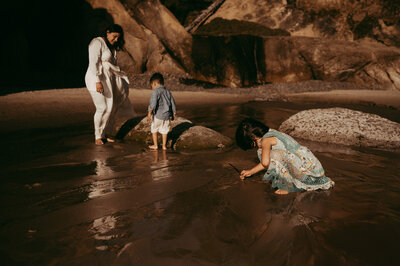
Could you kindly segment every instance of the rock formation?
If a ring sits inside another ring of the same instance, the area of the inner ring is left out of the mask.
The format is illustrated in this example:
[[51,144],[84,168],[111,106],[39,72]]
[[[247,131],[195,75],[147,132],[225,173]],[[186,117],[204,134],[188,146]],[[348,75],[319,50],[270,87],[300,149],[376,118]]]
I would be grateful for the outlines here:
[[133,71],[146,70],[174,73],[184,70],[196,79],[232,87],[239,87],[269,82],[296,82],[308,80],[344,81],[380,89],[400,89],[400,19],[396,15],[400,9],[400,5],[391,0],[367,1],[329,0],[320,0],[312,4],[302,0],[294,1],[277,0],[271,1],[241,0],[226,0],[214,15],[210,16],[204,25],[191,35],[168,9],[158,0],[89,0],[93,7],[104,7],[113,17],[115,22],[120,24],[127,30],[127,49],[134,60],[140,64]]
[[[244,2],[237,0],[227,0],[221,7],[195,34],[193,48],[193,55],[197,72],[196,77],[229,86],[237,87],[266,82],[297,82],[311,79],[333,81],[347,81],[378,89],[400,89],[400,20],[398,14],[400,6],[392,1],[378,1],[374,3],[366,1],[317,1],[311,5],[306,1],[263,1],[249,0]],[[376,21],[374,28],[365,21]],[[200,61],[204,62],[199,68]]]
[[318,0],[314,1],[300,0],[276,0],[268,1],[248,0],[244,1],[240,0],[226,0],[216,13],[207,20],[210,22],[216,18],[222,18],[228,20],[236,20],[253,22],[274,29],[280,29],[288,31],[293,36],[313,37],[336,40],[345,40],[352,41],[359,40],[369,42],[372,40],[382,43],[388,46],[396,46],[400,47],[400,2],[396,0],[379,0],[373,1],[363,0],[359,1],[343,0]]
[[[233,141],[229,138],[211,129],[193,124],[191,121],[181,117],[176,117],[178,118],[171,122],[171,130],[168,135],[167,147],[177,150],[186,149],[194,150],[211,149],[221,149],[226,148],[232,145]],[[140,117],[136,117],[129,120],[122,120],[116,123],[115,129],[116,139],[123,139],[126,141],[135,141],[144,142],[150,144],[152,143],[152,138],[150,130],[150,122],[148,122],[146,118]]]
[[145,27],[155,34],[165,47],[165,48],[174,59],[178,61],[180,66],[184,68],[186,71],[191,72],[193,67],[190,57],[191,53],[191,42],[192,44],[191,36],[184,28],[175,17],[165,6],[161,4],[159,0],[121,0],[121,1],[129,11],[131,15]]
[[[166,49],[156,34],[151,31],[142,24],[137,22],[135,18],[119,0],[87,0],[94,9],[105,9],[112,17],[114,23],[119,24],[123,27],[125,36],[125,48],[127,53],[120,53],[119,58],[119,62],[122,68],[126,71],[136,73],[142,73],[147,70],[155,72],[155,71],[173,73],[180,73],[184,72],[180,64],[176,62],[166,50]],[[152,10],[157,7],[151,7]]]
[[[125,29],[126,51],[119,54],[119,63],[124,70],[130,73],[158,72],[171,73],[188,73],[195,79],[235,87],[239,87],[268,82],[294,82],[311,80],[346,81],[381,89],[399,89],[400,23],[400,2],[396,0],[357,1],[347,0],[273,0],[269,1],[247,0],[226,0],[192,35],[183,28],[217,0],[75,0],[67,5],[48,0],[38,3],[31,1],[7,3],[3,13],[4,24],[15,26],[5,27],[7,35],[18,41],[3,43],[4,58],[3,71],[6,78],[1,82],[12,84],[19,82],[30,88],[35,81],[51,84],[57,80],[63,84],[52,87],[62,87],[74,80],[83,86],[83,76],[87,66],[87,45],[93,37],[98,36],[98,29],[109,23],[119,23]],[[39,35],[30,33],[45,27],[57,45],[43,46]],[[18,78],[22,74],[25,80]],[[23,6],[26,10],[21,12]]]
[[381,117],[377,115],[365,113],[344,108],[330,108],[328,109],[314,109],[302,111],[292,116],[281,124],[279,130],[288,134],[296,138],[304,139],[319,142],[324,142],[354,146],[375,148],[393,150],[398,150],[400,147],[400,124]]

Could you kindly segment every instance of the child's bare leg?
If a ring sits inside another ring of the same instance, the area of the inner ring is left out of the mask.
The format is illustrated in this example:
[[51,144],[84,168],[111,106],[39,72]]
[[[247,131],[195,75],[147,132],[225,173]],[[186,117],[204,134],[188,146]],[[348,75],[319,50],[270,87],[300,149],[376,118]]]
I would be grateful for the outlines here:
[[288,191],[286,190],[277,189],[275,192],[275,194],[282,195],[284,195],[288,194]]
[[163,150],[167,150],[166,143],[167,145],[167,134],[161,134],[162,136],[162,148]]
[[152,133],[153,145],[150,145],[149,148],[153,150],[157,150],[158,148],[157,131],[156,133]]

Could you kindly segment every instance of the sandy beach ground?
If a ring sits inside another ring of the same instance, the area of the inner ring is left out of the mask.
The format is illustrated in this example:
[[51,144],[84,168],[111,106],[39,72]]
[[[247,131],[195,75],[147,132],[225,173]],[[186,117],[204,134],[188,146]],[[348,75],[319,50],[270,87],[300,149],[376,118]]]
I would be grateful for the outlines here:
[[[400,182],[398,176],[400,164],[400,153],[307,142],[308,146],[321,162],[328,176],[336,183],[334,189],[277,196],[269,183],[261,180],[263,173],[242,181],[231,165],[244,170],[258,162],[254,150],[243,151],[235,146],[228,150],[151,152],[144,143],[122,142],[98,146],[93,143],[93,115],[95,109],[89,94],[85,88],[24,92],[0,96],[0,133],[5,142],[0,153],[1,181],[0,256],[4,265],[183,265],[271,265],[291,264],[295,261],[302,265],[319,264],[344,265],[397,265],[396,248],[399,236]],[[305,83],[300,85],[268,84],[263,87],[232,89],[177,88],[172,90],[178,106],[178,115],[232,137],[240,120],[249,116],[266,121],[272,128],[276,128],[291,115],[304,109],[338,106],[379,114],[399,123],[400,95],[397,91],[339,89],[343,84],[337,84]],[[139,115],[145,114],[151,91],[138,87],[130,90],[130,99]]]
[[[71,89],[60,89],[22,92],[3,96],[0,96],[0,132],[8,132],[32,128],[37,128],[58,127],[70,125],[76,125],[91,120],[94,113],[95,109],[89,94],[85,88],[73,88]],[[301,103],[360,104],[364,104],[385,106],[392,108],[400,109],[400,91],[368,90],[334,90],[323,92],[308,92],[281,94],[277,100]],[[260,100],[260,94],[243,94],[243,92],[237,93],[233,90],[229,93],[213,92],[213,90],[201,91],[172,91],[178,106],[178,110],[189,109],[211,106],[219,106],[231,104],[242,103],[254,100]],[[134,106],[135,111],[139,114],[145,114],[151,92],[151,90],[139,89],[130,89],[130,99]]]
[[[72,89],[61,89],[23,92],[0,97],[0,131],[5,132],[33,128],[57,127],[78,124],[92,119],[95,109],[91,98],[86,88],[74,88]],[[241,103],[254,99],[254,97],[241,95],[232,94],[224,95],[220,93],[196,92],[180,92],[174,92],[174,97],[180,109],[207,106]],[[145,114],[150,96],[152,90],[143,90],[131,89],[129,98],[134,107],[135,111],[139,114]]]

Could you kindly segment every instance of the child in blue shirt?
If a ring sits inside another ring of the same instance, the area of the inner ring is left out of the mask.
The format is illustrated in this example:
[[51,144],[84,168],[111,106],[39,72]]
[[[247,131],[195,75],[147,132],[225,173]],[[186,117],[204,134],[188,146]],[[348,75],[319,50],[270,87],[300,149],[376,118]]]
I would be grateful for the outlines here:
[[153,145],[148,147],[152,150],[158,150],[157,138],[159,132],[162,137],[162,149],[166,150],[167,135],[170,129],[171,118],[175,119],[176,115],[176,107],[174,99],[171,93],[164,85],[164,79],[161,73],[154,73],[150,79],[150,83],[153,90],[150,99],[150,104],[149,104],[147,117],[148,121],[151,121],[151,130],[153,141]]

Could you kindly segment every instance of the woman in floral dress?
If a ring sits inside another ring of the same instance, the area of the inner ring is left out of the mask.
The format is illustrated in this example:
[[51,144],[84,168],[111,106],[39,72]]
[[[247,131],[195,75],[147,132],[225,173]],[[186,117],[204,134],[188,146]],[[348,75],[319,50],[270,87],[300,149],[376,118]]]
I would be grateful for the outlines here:
[[323,167],[319,161],[308,148],[301,145],[288,135],[272,129],[260,122],[253,119],[249,118],[242,121],[239,125],[236,132],[236,141],[238,146],[245,150],[258,147],[258,155],[260,163],[255,166],[251,169],[242,171],[240,177],[243,179],[251,176],[263,170],[267,170],[262,180],[272,181],[272,187],[276,189],[275,193],[280,194],[287,194],[290,192],[296,192],[322,189],[325,190],[334,186],[334,182],[330,178],[326,177]]

